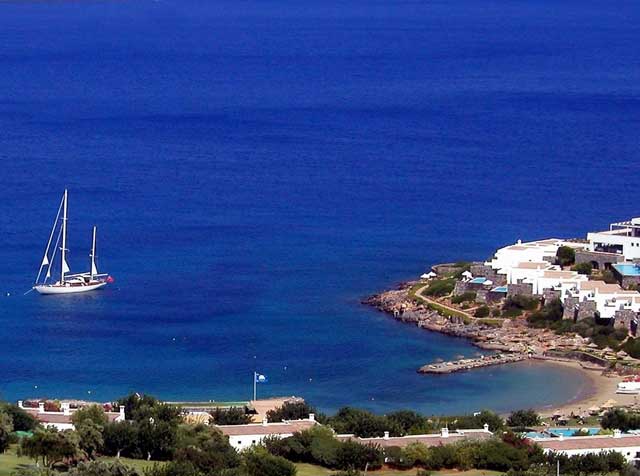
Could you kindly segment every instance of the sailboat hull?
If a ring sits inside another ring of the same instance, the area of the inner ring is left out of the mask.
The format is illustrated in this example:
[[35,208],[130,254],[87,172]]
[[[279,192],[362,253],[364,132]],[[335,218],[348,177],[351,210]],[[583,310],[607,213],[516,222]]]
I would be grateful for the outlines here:
[[33,287],[39,294],[44,295],[69,294],[83,293],[100,289],[106,286],[108,282],[100,282],[96,283],[79,285],[38,285]]

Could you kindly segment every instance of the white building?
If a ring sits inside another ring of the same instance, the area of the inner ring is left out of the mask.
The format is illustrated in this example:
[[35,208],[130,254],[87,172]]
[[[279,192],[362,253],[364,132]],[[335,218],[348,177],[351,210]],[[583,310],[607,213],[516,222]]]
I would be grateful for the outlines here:
[[589,244],[588,251],[599,251],[619,254],[624,256],[626,260],[631,260],[640,258],[640,217],[636,217],[624,222],[612,223],[607,231],[596,232],[588,233],[587,238]]
[[502,274],[508,275],[508,270],[521,264],[529,262],[534,263],[547,263],[552,264],[555,260],[558,248],[562,246],[568,246],[577,249],[584,248],[584,244],[566,241],[554,238],[523,243],[520,239],[516,244],[504,247],[497,250],[492,260],[486,263],[496,270],[502,270]]
[[601,318],[606,319],[614,318],[616,310],[631,310],[635,312],[640,312],[640,293],[632,290],[624,290],[617,284],[609,284],[602,281],[594,280],[579,283],[577,287],[567,290],[566,297],[570,296],[578,298],[579,302],[588,301],[594,301],[596,304],[596,308]]
[[285,438],[291,436],[295,433],[310,429],[317,424],[314,414],[310,414],[308,419],[269,423],[266,419],[261,423],[238,425],[215,425],[224,435],[228,436],[230,445],[234,448],[239,451],[261,443],[264,438],[269,437]]
[[629,463],[636,464],[640,461],[640,436],[634,435],[621,434],[620,430],[615,430],[613,435],[603,435],[571,437],[547,438],[535,438],[529,439],[542,447],[545,454],[552,453],[557,453],[569,456],[592,454],[598,454],[603,452],[614,451],[622,454]]
[[[18,402],[18,407],[22,409],[33,417],[45,427],[50,428],[55,428],[61,431],[64,430],[74,429],[72,419],[73,413],[79,409],[70,407],[70,402],[61,402],[61,411],[45,411],[45,402],[38,402],[38,408],[25,407],[22,400]],[[118,412],[104,412],[110,422],[114,422],[125,421],[125,407],[121,405]]]
[[410,435],[399,437],[393,437],[389,436],[389,432],[385,432],[383,437],[361,438],[350,434],[344,435],[335,435],[340,441],[352,440],[365,445],[371,443],[379,446],[383,448],[392,447],[405,447],[413,443],[421,443],[428,447],[435,446],[441,446],[471,440],[484,440],[493,437],[493,433],[489,430],[488,425],[485,424],[483,429],[462,429],[450,431],[446,428],[441,429],[440,433],[432,434],[414,435]]

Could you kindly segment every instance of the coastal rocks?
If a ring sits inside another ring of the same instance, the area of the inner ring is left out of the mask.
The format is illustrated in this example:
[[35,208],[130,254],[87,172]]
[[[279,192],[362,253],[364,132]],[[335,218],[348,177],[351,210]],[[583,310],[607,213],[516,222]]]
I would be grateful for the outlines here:
[[520,362],[525,360],[529,357],[525,354],[497,354],[492,356],[484,356],[474,359],[464,359],[425,365],[418,369],[418,373],[433,374],[446,374],[474,369],[489,366]]

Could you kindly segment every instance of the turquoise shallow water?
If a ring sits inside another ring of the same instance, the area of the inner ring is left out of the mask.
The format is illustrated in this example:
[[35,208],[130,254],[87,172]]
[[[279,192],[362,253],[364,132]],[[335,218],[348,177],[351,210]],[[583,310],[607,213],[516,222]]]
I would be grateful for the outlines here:
[[[478,352],[468,342],[425,332],[396,322],[359,304],[361,297],[422,273],[432,263],[461,259],[484,259],[497,247],[516,240],[578,235],[638,213],[633,199],[637,183],[640,64],[638,6],[635,2],[542,2],[345,2],[107,1],[3,2],[0,23],[0,187],[4,191],[0,226],[0,392],[9,399],[35,395],[111,398],[136,390],[172,399],[248,399],[255,368],[269,377],[260,395],[299,394],[328,411],[347,403],[382,411],[409,406],[430,413],[551,405],[579,394],[585,383],[577,372],[563,368],[521,364],[441,377],[421,377],[414,370],[426,362]],[[63,187],[70,187],[70,265],[77,270],[86,266],[91,224],[99,224],[99,265],[117,278],[115,285],[101,293],[58,299],[23,295],[35,273]]]

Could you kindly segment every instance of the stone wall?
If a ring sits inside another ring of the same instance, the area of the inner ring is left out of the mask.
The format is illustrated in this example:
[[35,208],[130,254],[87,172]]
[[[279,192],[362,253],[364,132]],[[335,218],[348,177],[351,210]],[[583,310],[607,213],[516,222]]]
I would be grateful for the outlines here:
[[625,289],[635,289],[640,287],[640,276],[622,276],[614,270],[614,274],[616,277],[620,276],[619,281],[621,286]]
[[518,295],[522,295],[531,296],[532,294],[532,284],[528,283],[522,283],[518,284],[509,284],[507,287],[507,297]]
[[560,291],[551,288],[547,288],[543,290],[543,299],[544,303],[548,303],[556,299],[560,299]]
[[625,309],[621,310],[617,310],[614,315],[614,328],[619,329],[624,329],[631,333],[633,321],[637,321],[637,314],[633,311],[629,309]]
[[582,250],[576,250],[575,257],[575,264],[584,263],[597,263],[599,269],[601,270],[610,267],[610,265],[618,262],[624,261],[624,256],[615,253],[597,252]]
[[575,321],[577,315],[576,310],[578,303],[578,298],[572,297],[567,297],[564,302],[563,315],[563,319]]
[[500,286],[506,284],[506,275],[498,274],[496,270],[487,265],[480,263],[475,263],[471,266],[470,271],[474,277],[485,277],[493,282],[493,286]]
[[595,317],[597,310],[595,301],[583,300],[585,301],[580,302],[578,306],[578,311],[576,319],[578,321],[588,318]]

